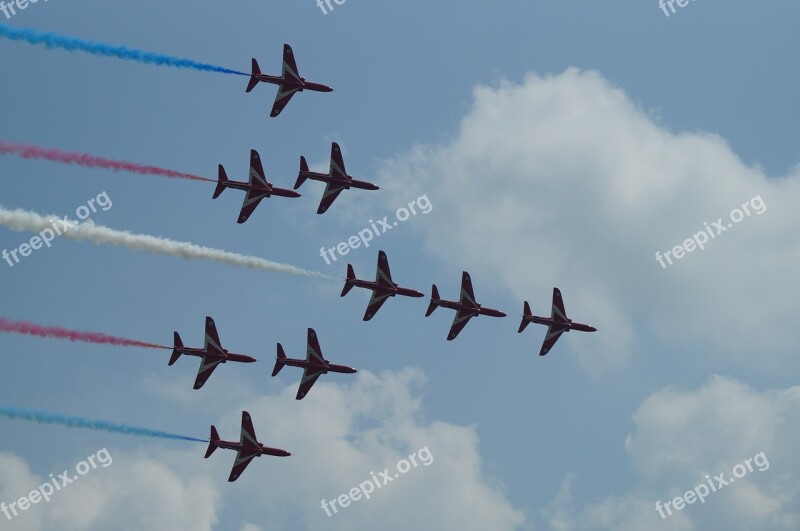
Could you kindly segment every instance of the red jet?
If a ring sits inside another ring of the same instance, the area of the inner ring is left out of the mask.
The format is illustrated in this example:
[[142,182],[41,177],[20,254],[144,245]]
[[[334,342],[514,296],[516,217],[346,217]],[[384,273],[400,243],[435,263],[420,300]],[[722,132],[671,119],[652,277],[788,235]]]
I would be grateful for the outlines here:
[[232,188],[247,191],[237,223],[242,224],[248,219],[263,198],[273,196],[293,198],[301,197],[299,193],[293,190],[279,188],[274,186],[266,180],[260,157],[256,150],[251,150],[250,160],[249,181],[245,182],[229,180],[223,166],[219,164],[219,176],[217,186],[213,195],[214,200],[227,188]]
[[230,441],[224,441],[220,439],[216,428],[212,424],[211,429],[210,443],[204,458],[210,457],[217,448],[223,448],[237,451],[237,456],[228,480],[230,482],[237,480],[253,458],[263,455],[282,457],[291,456],[290,452],[280,449],[266,447],[257,441],[250,415],[247,411],[242,411],[242,418],[240,442]]
[[277,117],[285,107],[295,93],[307,90],[321,92],[331,92],[333,88],[321,84],[309,82],[299,75],[292,49],[288,44],[284,44],[282,73],[281,77],[262,74],[256,59],[252,58],[252,70],[251,77],[246,90],[248,94],[259,82],[271,83],[279,86],[278,92],[270,116]]
[[465,270],[462,274],[462,281],[460,298],[458,302],[445,300],[440,298],[438,290],[435,283],[432,288],[432,292],[431,301],[425,315],[426,317],[431,315],[435,309],[439,306],[456,310],[456,314],[452,325],[448,335],[447,340],[453,340],[465,326],[472,317],[480,315],[485,315],[495,317],[506,317],[505,313],[501,311],[489,308],[485,308],[476,302],[470,276]]
[[308,328],[307,345],[307,356],[305,360],[287,358],[281,344],[277,343],[277,357],[272,376],[276,376],[284,366],[303,367],[304,371],[296,398],[298,400],[303,399],[320,376],[329,372],[350,374],[358,372],[357,370],[346,366],[331,364],[323,357],[316,333],[312,328]]
[[559,289],[554,287],[553,294],[551,316],[550,318],[535,316],[532,313],[528,302],[524,300],[524,312],[518,333],[521,333],[529,323],[543,324],[548,326],[548,330],[539,354],[541,356],[545,356],[552,348],[562,333],[572,330],[587,332],[594,332],[598,329],[592,326],[579,323],[575,323],[570,319],[566,315],[561,293]]
[[234,362],[251,363],[256,361],[254,357],[231,353],[227,350],[222,348],[213,319],[207,315],[205,323],[205,345],[203,349],[185,347],[177,331],[174,332],[174,349],[168,365],[173,365],[182,354],[201,357],[202,360],[193,389],[200,389],[204,384],[218,365],[230,361]]
[[299,174],[294,189],[298,189],[307,179],[328,183],[318,209],[317,213],[321,214],[325,212],[343,190],[353,188],[368,190],[379,190],[378,186],[368,182],[355,180],[347,174],[339,145],[335,141],[332,145],[331,153],[330,172],[326,174],[310,171],[307,163],[305,157],[301,156],[300,169]]
[[388,298],[398,295],[410,297],[424,297],[424,294],[416,290],[400,287],[392,281],[389,265],[386,253],[379,250],[376,278],[375,282],[365,280],[357,279],[351,264],[347,265],[347,278],[341,296],[344,297],[354,286],[371,290],[373,293],[363,318],[364,321],[368,321],[373,317]]

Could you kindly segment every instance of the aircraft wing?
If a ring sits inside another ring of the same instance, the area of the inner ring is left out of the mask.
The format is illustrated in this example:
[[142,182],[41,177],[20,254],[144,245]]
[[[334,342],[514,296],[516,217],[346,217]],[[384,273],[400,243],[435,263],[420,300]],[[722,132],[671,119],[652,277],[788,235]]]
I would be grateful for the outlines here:
[[293,78],[296,81],[300,81],[300,78],[291,46],[287,44],[284,44],[282,73],[284,78],[289,79]]
[[242,419],[240,439],[240,443],[246,447],[257,449],[260,449],[260,444],[258,443],[251,417],[247,411],[242,411]]
[[[284,44],[282,73],[283,79],[298,82],[301,80],[296,64],[292,48],[288,44]],[[290,85],[279,85],[278,91],[270,116],[274,117],[278,116],[289,102],[292,97],[299,89],[299,87]]]
[[554,288],[553,291],[552,309],[551,314],[551,318],[558,321],[567,322],[570,320],[567,317],[561,293],[558,288]]
[[215,369],[223,360],[223,358],[219,358],[207,356],[203,356],[194,386],[194,389],[200,389],[208,379]]
[[447,338],[447,340],[451,340],[455,339],[460,332],[466,325],[471,318],[476,314],[472,313],[469,313],[462,310],[458,310],[456,314]]
[[325,213],[331,205],[342,191],[346,188],[346,185],[338,184],[340,183],[329,182],[326,187],[317,212],[319,214]]
[[476,302],[471,281],[470,275],[465,270],[462,274],[462,281],[460,299],[461,304],[469,304],[474,306],[478,306]]
[[264,191],[251,188],[246,192],[242,207],[237,222],[240,224],[246,222],[260,203],[268,194]]
[[331,156],[330,173],[332,177],[349,181],[350,179],[346,171],[340,147],[337,142],[333,142],[331,150]]
[[224,355],[224,353],[213,318],[207,315],[205,325],[205,344],[204,349],[208,352]]
[[260,155],[256,150],[251,150],[249,177],[249,183],[251,187],[270,189],[271,187],[266,178]]
[[250,414],[246,411],[242,411],[242,420],[240,442],[244,448],[239,449],[228,481],[232,482],[238,479],[253,458],[260,454],[261,447],[257,440]]
[[544,356],[550,351],[555,344],[559,338],[566,330],[565,328],[550,326],[548,330],[541,349],[539,355]]
[[373,317],[390,296],[390,294],[385,292],[382,293],[377,290],[376,289],[373,293],[365,313],[363,320],[368,321]]
[[304,398],[316,381],[320,375],[324,373],[324,367],[327,366],[327,362],[322,355],[318,339],[315,331],[309,327],[307,339],[307,361],[323,367],[307,367],[304,372],[298,392],[296,396],[297,401]]
[[383,250],[379,251],[377,266],[376,278],[376,282],[390,286],[394,286],[392,279],[388,260],[387,255]]
[[279,85],[278,91],[270,115],[272,117],[277,117],[290,101],[292,97],[299,89],[298,87],[285,85]]
[[236,481],[250,463],[258,454],[251,451],[239,450],[230,475],[228,481],[232,482]]
[[327,361],[323,357],[316,333],[312,328],[309,328],[307,338],[307,361],[319,364],[327,365]]
[[324,370],[320,368],[306,368],[304,371],[300,386],[295,399],[300,400],[306,396],[316,381],[324,372]]

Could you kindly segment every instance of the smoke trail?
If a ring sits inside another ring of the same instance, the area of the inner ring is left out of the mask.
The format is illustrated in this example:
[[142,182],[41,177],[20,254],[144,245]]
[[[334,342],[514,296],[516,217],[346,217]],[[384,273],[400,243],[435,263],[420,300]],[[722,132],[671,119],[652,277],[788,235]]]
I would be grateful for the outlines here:
[[43,424],[55,424],[69,427],[86,429],[144,437],[179,440],[198,442],[208,442],[208,439],[202,439],[174,434],[166,432],[137,427],[124,424],[118,424],[106,421],[92,420],[74,416],[68,416],[36,410],[29,410],[0,404],[0,415],[13,420],[25,420]]
[[116,337],[100,333],[70,330],[65,328],[52,326],[44,326],[33,323],[21,321],[13,321],[0,317],[0,332],[6,332],[23,334],[41,337],[55,338],[99,344],[104,344],[120,346],[132,346],[150,348],[171,349],[171,347],[145,342]]
[[65,237],[75,240],[88,240],[96,244],[119,245],[130,249],[183,258],[187,260],[206,260],[228,265],[265,271],[322,278],[331,278],[323,274],[302,269],[291,265],[279,263],[259,258],[160,237],[121,231],[97,225],[90,221],[72,225],[54,216],[45,217],[33,212],[20,209],[8,210],[0,205],[0,224],[16,231],[39,232],[56,230]]
[[14,144],[0,140],[0,155],[15,155],[27,159],[41,159],[68,164],[74,164],[85,167],[110,169],[114,171],[126,171],[139,174],[155,175],[201,181],[216,182],[215,180],[162,168],[123,161],[112,160],[83,153],[69,152],[23,144]]
[[143,63],[206,71],[248,76],[249,74],[217,66],[197,62],[192,60],[173,57],[168,55],[138,50],[122,46],[116,46],[98,42],[87,41],[77,38],[49,32],[41,32],[35,29],[15,28],[0,23],[0,36],[12,40],[24,41],[34,45],[43,44],[48,48],[59,48],[69,51],[77,50],[96,55],[107,56],[136,61]]

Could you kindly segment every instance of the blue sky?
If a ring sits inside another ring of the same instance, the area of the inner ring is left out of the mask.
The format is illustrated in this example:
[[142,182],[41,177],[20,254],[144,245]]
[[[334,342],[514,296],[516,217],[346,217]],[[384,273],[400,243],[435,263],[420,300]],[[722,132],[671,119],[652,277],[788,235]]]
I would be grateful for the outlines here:
[[[291,188],[302,154],[317,171],[326,168],[332,140],[341,144],[349,174],[382,186],[380,192],[346,191],[323,217],[315,214],[323,185],[308,181],[299,199],[268,198],[245,225],[235,224],[242,193],[231,189],[212,202],[213,185],[1,157],[0,205],[65,216],[105,190],[114,207],[93,217],[99,225],[215,247],[323,272],[332,280],[268,273],[60,239],[13,268],[0,266],[0,316],[167,343],[176,329],[188,345],[200,345],[204,315],[214,316],[224,347],[259,358],[258,364],[221,366],[201,391],[191,390],[198,360],[185,358],[167,368],[167,351],[99,346],[5,334],[0,402],[202,436],[216,423],[223,438],[236,439],[241,410],[251,411],[261,442],[293,451],[289,459],[260,458],[234,485],[226,482],[234,454],[220,451],[203,461],[204,446],[0,420],[0,501],[12,502],[55,474],[106,446],[115,464],[93,472],[55,498],[2,525],[12,529],[352,529],[378,525],[388,529],[797,529],[798,421],[796,298],[798,159],[795,3],[696,0],[667,18],[656,2],[347,2],[325,16],[311,1],[251,6],[196,2],[51,2],[34,4],[5,23],[154,51],[246,71],[253,56],[267,73],[278,73],[282,43],[292,43],[302,76],[335,87],[333,94],[301,93],[276,120],[268,118],[276,88],[263,84],[247,95],[245,77],[174,69],[0,41],[3,57],[0,138],[144,163],[215,178],[219,162],[235,180],[246,176],[249,149],[260,150],[271,183]],[[471,271],[478,301],[509,313],[506,319],[475,318],[454,342],[445,341],[453,312],[441,309],[425,319],[426,299],[391,299],[370,323],[360,321],[370,295],[361,289],[339,298],[347,260],[361,277],[373,277],[378,248],[387,251],[396,282],[429,293],[433,282],[447,299],[457,296],[461,270]],[[307,328],[315,327],[328,360],[359,368],[358,376],[327,374],[303,402],[293,400],[301,373],[290,368],[270,379],[276,342],[301,357]],[[546,314],[553,285],[561,289],[570,318],[598,326],[597,334],[567,334],[546,358],[536,356],[545,331],[538,325],[516,334],[523,299]],[[328,519],[319,506],[424,445],[436,460]],[[772,467],[662,520],[654,506],[762,451]],[[665,270],[653,255],[665,251],[758,194],[768,207]],[[320,246],[331,247],[424,193],[433,207],[329,266],[319,255]],[[15,248],[32,236],[0,227],[0,247]]]

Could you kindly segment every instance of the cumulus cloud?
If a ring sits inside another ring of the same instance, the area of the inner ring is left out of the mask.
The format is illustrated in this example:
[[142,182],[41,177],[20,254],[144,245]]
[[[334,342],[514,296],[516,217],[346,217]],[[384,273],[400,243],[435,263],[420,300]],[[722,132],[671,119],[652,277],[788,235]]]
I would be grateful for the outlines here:
[[[112,451],[113,465],[89,473],[49,502],[36,507],[14,523],[21,529],[36,531],[43,529],[87,530],[124,529],[172,530],[177,529],[210,530],[219,527],[248,530],[319,529],[335,530],[369,529],[514,530],[523,524],[525,516],[508,502],[502,483],[485,473],[476,428],[424,419],[421,394],[426,379],[417,368],[377,375],[362,370],[346,386],[321,380],[302,402],[295,401],[296,379],[277,396],[263,396],[241,405],[216,425],[223,440],[239,440],[242,409],[251,412],[257,437],[264,445],[288,449],[293,455],[285,458],[263,457],[255,460],[233,485],[226,482],[236,454],[220,449],[207,460],[202,460],[203,448],[156,449],[149,455]],[[0,492],[5,500],[13,500],[42,483],[19,457],[0,454]],[[392,479],[374,490],[369,499],[361,498],[328,517],[320,502],[336,498],[387,470]],[[397,463],[413,454],[417,465],[398,472]]]
[[[49,502],[41,501],[12,519],[14,530],[34,531],[52,529],[87,531],[114,529],[141,529],[171,531],[178,529],[210,530],[214,528],[219,494],[207,477],[187,474],[185,470],[177,471],[163,461],[141,455],[110,451],[113,461],[107,468],[100,466],[54,493]],[[23,460],[14,455],[4,454],[0,458],[0,499],[7,503],[16,501],[50,480],[31,473]],[[81,455],[68,469],[72,477],[76,476],[74,466],[86,457]],[[1,522],[7,519],[4,515]]]
[[[588,529],[617,530],[656,529],[681,530],[713,529],[780,531],[797,529],[800,524],[800,493],[797,486],[800,463],[796,450],[800,444],[800,434],[796,427],[800,421],[800,386],[781,390],[758,391],[733,379],[715,376],[703,387],[690,391],[670,387],[654,393],[642,403],[634,415],[635,432],[629,435],[625,443],[631,466],[639,484],[631,493],[603,498],[578,508],[570,495],[571,478],[566,478],[559,495],[543,512],[551,528],[560,531]],[[724,481],[736,480],[709,495],[702,504],[697,501],[670,516],[662,519],[655,507],[656,500],[663,504],[710,480],[716,489],[718,484],[713,478],[722,472]],[[736,479],[733,468],[762,453],[751,462],[752,471],[740,468]]]
[[[290,385],[278,396],[265,396],[246,406],[256,422],[256,431],[262,442],[290,450],[293,456],[281,462],[281,480],[264,482],[259,476],[267,472],[250,469],[238,482],[259,488],[261,497],[272,518],[260,524],[267,530],[287,528],[293,519],[302,518],[303,528],[336,530],[377,528],[393,530],[415,529],[509,530],[518,528],[524,520],[523,514],[509,503],[499,482],[483,473],[476,426],[464,427],[439,421],[425,422],[419,391],[425,380],[420,370],[407,369],[398,373],[389,372],[377,375],[363,370],[349,386],[320,381],[303,401],[293,404],[297,384]],[[391,475],[396,474],[396,463],[425,447],[430,451],[432,462],[427,466],[417,457],[417,465],[376,490],[368,501],[362,498],[328,518],[320,501],[334,499],[388,468]],[[230,416],[225,423],[226,431],[237,430],[238,416]],[[267,467],[275,472],[277,463],[253,463],[250,468]],[[298,514],[282,513],[280,507],[294,506]],[[291,414],[287,414],[287,402],[293,406]]]
[[[482,276],[503,284],[520,301],[530,299],[538,312],[549,312],[551,286],[561,287],[571,317],[598,325],[600,334],[569,339],[583,353],[582,362],[594,370],[624,363],[646,334],[675,349],[697,344],[709,351],[747,358],[755,348],[788,357],[797,343],[799,330],[791,323],[797,307],[792,285],[800,252],[800,237],[796,229],[800,220],[800,172],[769,179],[760,168],[745,165],[721,137],[707,132],[672,132],[597,72],[569,69],[555,76],[528,75],[522,83],[475,88],[473,104],[451,140],[438,145],[420,145],[384,163],[380,174],[391,204],[402,204],[410,189],[426,192],[436,207],[419,226],[429,248],[454,274],[468,267],[476,280]],[[727,224],[729,213],[757,195],[765,202],[766,212],[752,214],[709,241],[704,251],[696,249],[664,270],[655,259],[655,251],[666,252],[720,218]]]

